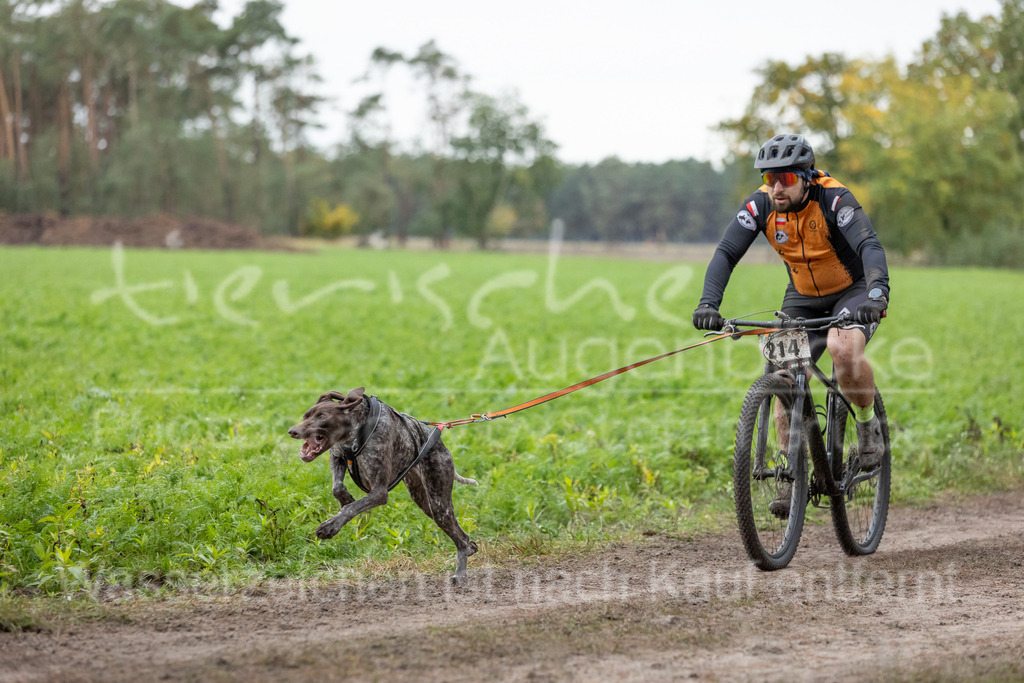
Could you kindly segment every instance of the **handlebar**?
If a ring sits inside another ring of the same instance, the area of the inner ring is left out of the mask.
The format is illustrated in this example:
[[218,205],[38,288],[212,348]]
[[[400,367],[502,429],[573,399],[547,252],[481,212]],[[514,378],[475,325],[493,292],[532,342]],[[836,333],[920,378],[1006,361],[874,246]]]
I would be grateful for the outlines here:
[[776,316],[780,319],[773,321],[756,321],[736,319],[725,320],[722,332],[734,332],[739,328],[784,329],[818,330],[846,325],[856,325],[848,313],[844,312],[839,315],[819,318],[792,318],[780,312],[776,312]]

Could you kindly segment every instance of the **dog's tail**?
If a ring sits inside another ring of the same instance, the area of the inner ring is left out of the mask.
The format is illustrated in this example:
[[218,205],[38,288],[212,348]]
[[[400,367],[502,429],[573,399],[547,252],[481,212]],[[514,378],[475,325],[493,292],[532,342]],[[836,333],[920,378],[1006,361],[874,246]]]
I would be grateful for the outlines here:
[[463,477],[456,472],[455,473],[455,481],[461,484],[466,485],[479,485],[477,481],[473,479]]

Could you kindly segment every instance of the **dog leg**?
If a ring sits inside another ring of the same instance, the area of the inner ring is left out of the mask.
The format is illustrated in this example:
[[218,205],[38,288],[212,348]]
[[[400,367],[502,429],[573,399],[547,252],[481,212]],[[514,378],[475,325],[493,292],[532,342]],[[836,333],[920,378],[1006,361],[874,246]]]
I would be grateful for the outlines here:
[[336,535],[344,525],[357,515],[379,506],[386,504],[388,500],[388,493],[386,485],[373,489],[362,498],[344,506],[338,514],[319,525],[315,533],[319,539],[329,539]]
[[476,545],[459,525],[454,510],[451,495],[452,491],[451,474],[446,476],[437,471],[445,472],[446,468],[442,467],[437,470],[427,470],[425,477],[421,468],[415,468],[405,481],[411,496],[417,504],[454,542],[457,552],[457,564],[455,573],[451,578],[452,585],[464,585],[467,580],[466,570],[468,557],[476,553],[478,549]]
[[347,468],[343,459],[332,454],[330,461],[330,466],[333,478],[332,491],[333,496],[337,499],[342,508],[356,500],[353,497],[344,485],[344,478]]
[[466,584],[467,580],[466,571],[468,557],[476,553],[478,549],[474,541],[468,541],[468,545],[457,549],[457,565],[455,574],[451,576],[450,580],[452,585],[458,586]]
[[[453,585],[464,585],[467,581],[466,569],[468,557],[476,553],[478,549],[476,543],[469,539],[465,533],[458,525],[455,520],[455,528],[465,536],[465,542],[462,544],[456,543],[457,553],[457,564],[455,574],[449,579]],[[454,520],[454,513],[451,518]],[[450,538],[453,535],[449,533]]]

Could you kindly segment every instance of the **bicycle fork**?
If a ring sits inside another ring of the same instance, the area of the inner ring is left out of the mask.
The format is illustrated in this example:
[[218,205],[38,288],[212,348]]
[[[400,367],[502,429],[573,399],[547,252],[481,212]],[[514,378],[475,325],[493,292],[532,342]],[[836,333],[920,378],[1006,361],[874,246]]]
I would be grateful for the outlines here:
[[752,470],[752,478],[759,481],[770,479],[792,482],[797,477],[795,469],[803,444],[803,424],[807,417],[803,415],[807,386],[806,376],[801,372],[790,376],[795,385],[792,394],[793,399],[789,409],[789,428],[788,445],[786,449],[786,467],[782,468],[777,463],[772,467],[766,467],[768,423],[775,418],[774,407],[767,398],[759,413],[758,442],[755,451],[756,455]]
[[807,396],[807,376],[802,372],[798,372],[794,378],[795,387],[793,405],[791,406],[789,436],[790,471],[802,451],[804,435],[803,423],[806,418],[804,411],[805,400]]

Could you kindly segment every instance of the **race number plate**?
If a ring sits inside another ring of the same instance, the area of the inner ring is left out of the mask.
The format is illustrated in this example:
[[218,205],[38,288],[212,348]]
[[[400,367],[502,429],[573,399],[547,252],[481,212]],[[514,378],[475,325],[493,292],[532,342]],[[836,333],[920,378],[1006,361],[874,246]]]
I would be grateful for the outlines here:
[[759,344],[761,352],[767,361],[777,364],[807,359],[811,357],[809,338],[807,332],[802,330],[788,330],[759,335]]

